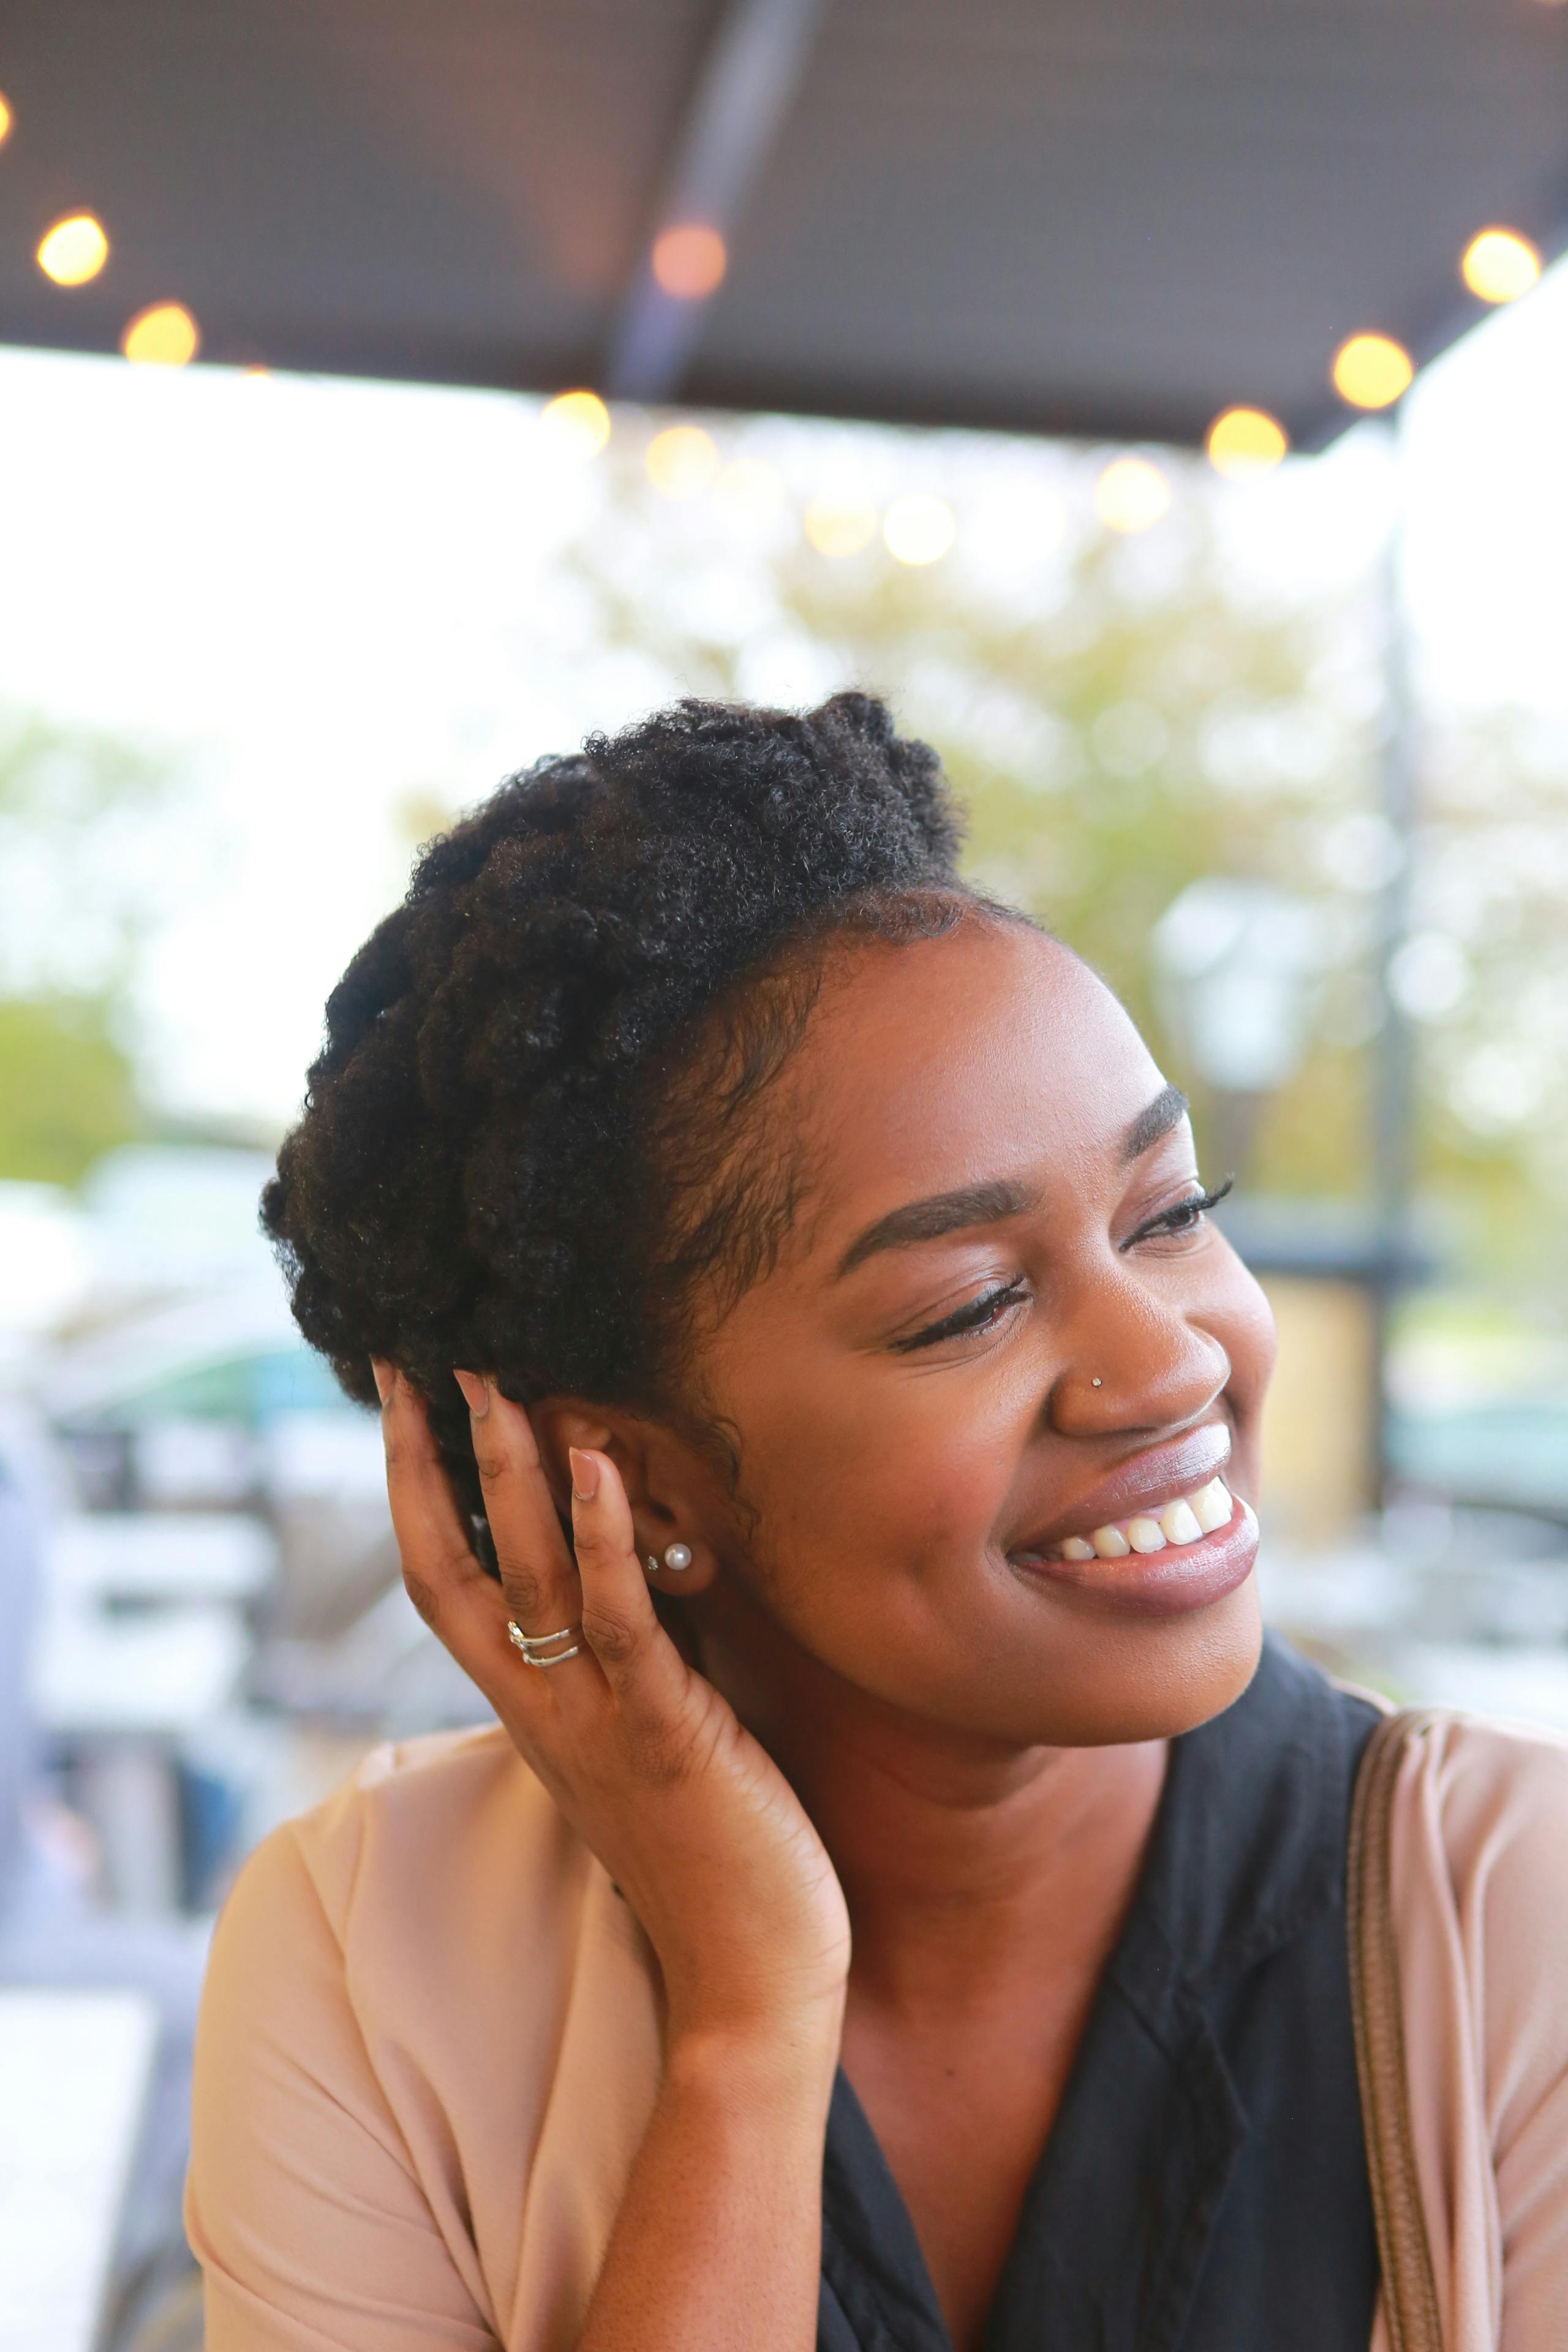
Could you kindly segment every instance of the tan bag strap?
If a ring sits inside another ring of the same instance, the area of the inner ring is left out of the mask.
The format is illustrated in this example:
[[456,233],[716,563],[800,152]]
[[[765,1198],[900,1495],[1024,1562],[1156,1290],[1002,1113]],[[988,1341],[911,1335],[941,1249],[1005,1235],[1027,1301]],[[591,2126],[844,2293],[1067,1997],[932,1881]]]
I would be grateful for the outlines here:
[[1438,2303],[1415,2158],[1392,1892],[1392,1809],[1395,1783],[1409,1739],[1437,1719],[1430,1710],[1408,1710],[1389,1716],[1375,1728],[1360,1766],[1351,1818],[1347,1887],[1352,2012],[1362,2107],[1392,2352],[1443,2352]]

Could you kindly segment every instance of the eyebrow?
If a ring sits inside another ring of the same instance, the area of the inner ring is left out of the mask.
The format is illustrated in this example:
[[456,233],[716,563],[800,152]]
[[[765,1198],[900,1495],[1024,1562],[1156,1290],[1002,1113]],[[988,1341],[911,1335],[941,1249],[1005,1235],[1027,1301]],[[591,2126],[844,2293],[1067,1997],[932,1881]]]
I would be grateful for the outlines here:
[[868,1257],[882,1251],[930,1242],[952,1233],[1003,1221],[1026,1212],[1037,1197],[1034,1188],[1016,1180],[991,1180],[909,1202],[890,1212],[865,1229],[847,1249],[838,1265],[836,1278],[841,1279]]
[[1189,1100],[1176,1086],[1168,1084],[1133,1119],[1123,1132],[1121,1146],[1121,1155],[1123,1164],[1135,1160],[1183,1121],[1190,1108]]
[[[1019,1180],[994,1179],[902,1204],[868,1226],[847,1249],[837,1268],[836,1279],[842,1279],[869,1257],[886,1250],[917,1245],[959,1232],[1000,1222],[1026,1213],[1039,1197],[1036,1188]],[[1174,1085],[1168,1085],[1128,1126],[1121,1138],[1120,1155],[1124,1164],[1139,1157],[1184,1119],[1190,1108],[1187,1097]]]

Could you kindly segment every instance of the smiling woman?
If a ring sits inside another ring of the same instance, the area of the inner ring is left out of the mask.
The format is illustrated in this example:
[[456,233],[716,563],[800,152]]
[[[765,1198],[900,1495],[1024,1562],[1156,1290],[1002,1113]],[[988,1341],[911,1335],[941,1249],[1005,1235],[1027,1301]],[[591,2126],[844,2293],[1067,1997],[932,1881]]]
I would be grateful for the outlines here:
[[[407,1590],[500,1723],[390,1753],[252,1857],[220,1924],[203,2030],[188,2221],[207,2275],[209,2352],[301,2346],[860,2352],[1365,2347],[1379,2302],[1378,2247],[1361,2126],[1343,1895],[1352,1786],[1377,1711],[1262,1642],[1255,1583],[1258,1434],[1273,1339],[1261,1293],[1213,1225],[1185,1113],[1118,1002],[1070,951],[958,877],[958,826],[931,752],[897,738],[880,705],[847,695],[804,717],[690,704],[515,780],[422,860],[412,887],[333,993],[327,1046],[265,1204],[303,1328],[355,1395],[379,1397]],[[1517,2313],[1556,2308],[1568,2273],[1568,2201],[1516,2162],[1566,2071],[1552,2039],[1500,2059],[1511,2088],[1510,2182],[1531,2181]],[[1560,1862],[1522,1873],[1563,1899],[1504,1939],[1523,1969],[1568,1901]],[[1433,1884],[1508,1880],[1436,1844]]]

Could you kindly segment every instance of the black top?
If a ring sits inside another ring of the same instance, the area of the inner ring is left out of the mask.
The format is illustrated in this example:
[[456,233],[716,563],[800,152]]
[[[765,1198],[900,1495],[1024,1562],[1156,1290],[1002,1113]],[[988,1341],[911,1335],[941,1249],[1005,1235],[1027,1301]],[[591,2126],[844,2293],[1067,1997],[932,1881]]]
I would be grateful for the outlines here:
[[[1223,1717],[1173,1743],[1165,1786],[1133,1903],[1098,1993],[1056,2122],[1028,2191],[986,2330],[984,2352],[1367,2352],[1380,2274],[1359,2105],[1350,2000],[1344,1893],[1349,1812],[1356,1768],[1377,1716],[1272,1641],[1251,1687]],[[868,2120],[841,2069],[826,2137],[818,2352],[952,2352],[910,2220]]]

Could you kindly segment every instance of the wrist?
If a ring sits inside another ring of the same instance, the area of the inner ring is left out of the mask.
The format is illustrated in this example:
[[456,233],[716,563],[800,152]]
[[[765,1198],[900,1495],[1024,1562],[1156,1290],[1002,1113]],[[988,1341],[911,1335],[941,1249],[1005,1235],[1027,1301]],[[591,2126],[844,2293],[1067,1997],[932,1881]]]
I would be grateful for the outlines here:
[[749,2103],[824,2098],[831,2090],[840,2054],[844,2003],[839,2000],[767,2016],[671,2015],[667,2041],[665,2077],[698,2088],[715,2085],[726,2098],[743,2093]]

